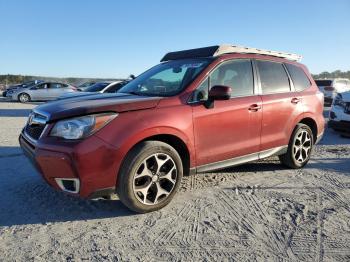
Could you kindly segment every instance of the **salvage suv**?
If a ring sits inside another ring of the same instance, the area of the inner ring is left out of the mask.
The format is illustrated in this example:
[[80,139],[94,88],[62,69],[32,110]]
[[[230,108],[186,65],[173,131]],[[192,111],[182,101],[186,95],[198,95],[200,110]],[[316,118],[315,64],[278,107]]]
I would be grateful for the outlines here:
[[272,156],[279,156],[281,163],[290,168],[302,168],[309,160],[314,144],[320,140],[324,131],[323,96],[305,66],[297,62],[301,57],[294,54],[228,45],[223,45],[168,53],[164,56],[160,63],[127,84],[116,94],[101,94],[61,100],[41,105],[33,110],[19,138],[20,145],[44,178],[52,187],[70,194],[88,198],[95,198],[117,193],[121,201],[132,210],[143,213],[160,209],[169,203],[177,190],[184,175],[212,171]]

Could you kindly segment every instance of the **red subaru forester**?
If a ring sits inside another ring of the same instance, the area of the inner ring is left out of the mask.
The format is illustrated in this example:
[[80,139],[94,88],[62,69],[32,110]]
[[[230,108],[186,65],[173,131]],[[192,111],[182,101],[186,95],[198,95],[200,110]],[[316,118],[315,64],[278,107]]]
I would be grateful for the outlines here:
[[101,94],[75,98],[70,98],[41,105],[33,110],[19,138],[22,149],[32,161],[47,182],[56,189],[84,197],[94,198],[109,195],[116,192],[123,203],[136,212],[147,212],[160,209],[170,202],[179,186],[183,175],[211,171],[268,157],[278,155],[281,163],[291,168],[301,168],[309,161],[313,146],[319,141],[324,132],[323,97],[305,66],[297,62],[301,56],[286,53],[228,45],[223,45],[168,53],[158,64],[127,84],[116,94]]

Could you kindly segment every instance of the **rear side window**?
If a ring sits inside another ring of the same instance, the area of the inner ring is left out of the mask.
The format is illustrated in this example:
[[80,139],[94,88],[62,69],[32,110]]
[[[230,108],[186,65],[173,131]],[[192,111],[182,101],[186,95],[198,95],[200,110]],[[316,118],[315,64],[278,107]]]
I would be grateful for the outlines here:
[[285,64],[286,67],[289,72],[291,77],[296,91],[302,91],[306,89],[311,85],[310,81],[303,70],[299,67],[294,65],[289,64]]
[[258,59],[257,64],[260,77],[262,92],[264,94],[281,93],[286,92],[290,92],[290,88],[288,76],[282,64],[268,61],[259,61]]

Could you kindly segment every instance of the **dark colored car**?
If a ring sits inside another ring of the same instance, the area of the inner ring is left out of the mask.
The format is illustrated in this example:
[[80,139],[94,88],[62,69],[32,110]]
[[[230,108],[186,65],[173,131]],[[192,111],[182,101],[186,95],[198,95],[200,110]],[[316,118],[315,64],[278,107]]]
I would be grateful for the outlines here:
[[95,198],[116,192],[123,203],[131,209],[140,212],[148,212],[162,208],[170,202],[179,186],[183,175],[205,172],[277,155],[282,163],[291,168],[301,168],[309,161],[314,144],[322,137],[324,131],[323,96],[305,66],[297,62],[299,55],[233,46],[214,46],[203,48],[169,53],[155,66],[127,84],[117,94],[101,94],[73,99],[65,99],[42,105],[34,109],[19,138],[22,149],[38,169],[45,180],[54,188],[83,197]]
[[86,91],[84,90],[91,86],[96,84],[98,82],[94,81],[87,81],[89,82],[85,82],[79,85],[77,88],[79,91]]

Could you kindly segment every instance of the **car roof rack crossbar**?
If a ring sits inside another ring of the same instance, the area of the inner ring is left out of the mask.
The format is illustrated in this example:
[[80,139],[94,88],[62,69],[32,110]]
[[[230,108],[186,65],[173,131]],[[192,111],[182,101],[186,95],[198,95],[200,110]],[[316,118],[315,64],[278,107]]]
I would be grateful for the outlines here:
[[294,61],[300,61],[303,56],[291,53],[290,53],[253,48],[235,45],[223,44],[225,45],[219,45],[201,48],[186,50],[167,53],[161,60],[161,62],[172,60],[191,58],[210,57],[214,57],[219,56],[225,54],[235,53],[254,54],[267,55],[276,57],[283,58]]

